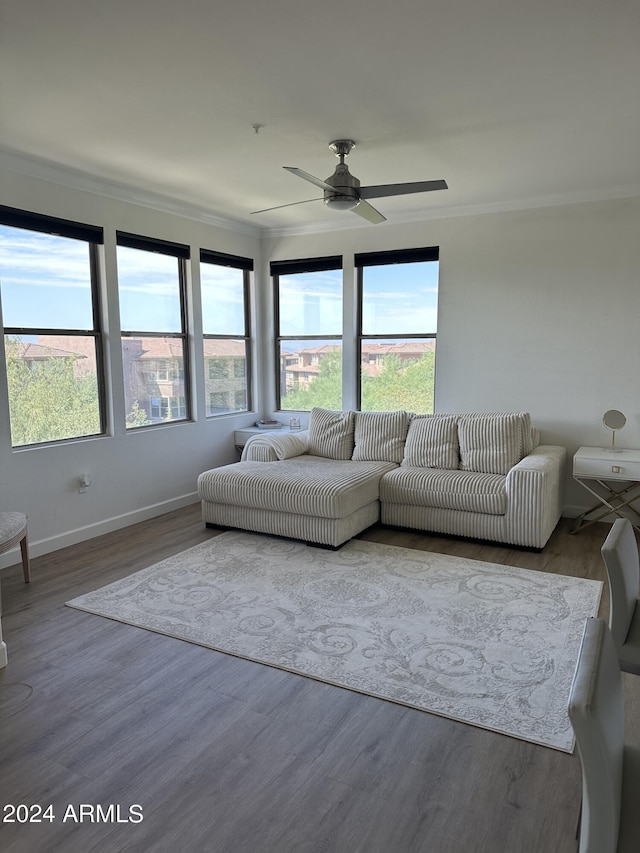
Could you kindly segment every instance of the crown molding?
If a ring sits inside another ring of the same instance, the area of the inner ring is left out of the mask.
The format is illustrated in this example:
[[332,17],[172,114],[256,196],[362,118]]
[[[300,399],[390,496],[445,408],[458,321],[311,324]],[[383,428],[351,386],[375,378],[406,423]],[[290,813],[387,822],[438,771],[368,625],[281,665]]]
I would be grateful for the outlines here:
[[225,230],[259,238],[262,232],[261,228],[214,213],[205,208],[151,191],[144,190],[87,173],[83,171],[9,149],[0,147],[0,163],[4,169],[18,174],[74,189],[197,221],[201,223],[218,227]]

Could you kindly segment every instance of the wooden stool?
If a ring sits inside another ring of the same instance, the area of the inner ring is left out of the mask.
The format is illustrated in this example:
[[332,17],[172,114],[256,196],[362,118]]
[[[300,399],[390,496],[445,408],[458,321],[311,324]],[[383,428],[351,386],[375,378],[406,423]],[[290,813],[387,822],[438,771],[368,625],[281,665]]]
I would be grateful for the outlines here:
[[19,542],[21,550],[23,571],[25,583],[30,583],[30,567],[28,550],[27,527],[27,517],[23,513],[17,512],[0,512],[0,553],[9,550]]

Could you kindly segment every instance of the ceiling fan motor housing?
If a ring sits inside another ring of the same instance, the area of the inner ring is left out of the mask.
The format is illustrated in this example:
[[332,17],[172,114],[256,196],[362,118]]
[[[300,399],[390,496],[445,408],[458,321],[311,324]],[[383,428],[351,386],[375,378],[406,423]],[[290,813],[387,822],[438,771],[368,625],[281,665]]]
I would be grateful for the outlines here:
[[341,210],[347,210],[355,208],[360,202],[359,187],[360,189],[360,181],[350,173],[347,165],[341,162],[336,168],[334,172],[325,182],[334,188],[335,192],[328,190],[324,190],[324,204],[328,207]]

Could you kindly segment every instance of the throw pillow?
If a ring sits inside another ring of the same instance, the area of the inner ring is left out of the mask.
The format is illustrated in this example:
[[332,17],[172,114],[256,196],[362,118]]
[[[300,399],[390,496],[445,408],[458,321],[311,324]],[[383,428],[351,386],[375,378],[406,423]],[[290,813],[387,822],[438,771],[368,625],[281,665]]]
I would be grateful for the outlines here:
[[457,416],[447,415],[416,415],[411,418],[406,441],[402,466],[411,467],[446,469],[459,469],[459,448],[457,422]]
[[526,413],[475,413],[459,415],[458,430],[460,449],[460,468],[464,470],[506,475],[512,467],[524,457],[531,443],[531,433],[530,416]]
[[398,463],[402,462],[409,421],[407,412],[402,411],[394,412],[357,412],[355,419],[355,446],[352,457],[353,461],[382,461]]
[[308,435],[308,454],[339,460],[351,460],[354,444],[354,423],[355,415],[353,411],[345,412],[328,410],[316,407],[311,412]]

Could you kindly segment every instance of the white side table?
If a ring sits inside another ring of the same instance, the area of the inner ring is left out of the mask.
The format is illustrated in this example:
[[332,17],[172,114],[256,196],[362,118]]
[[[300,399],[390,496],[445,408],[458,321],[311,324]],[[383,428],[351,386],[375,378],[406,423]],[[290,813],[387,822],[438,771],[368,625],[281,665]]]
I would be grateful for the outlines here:
[[[573,478],[599,502],[577,518],[572,533],[601,520],[612,513],[620,517],[629,517],[634,527],[640,531],[640,511],[632,504],[640,498],[640,450],[623,449],[615,451],[596,447],[580,447],[573,458]],[[625,515],[620,511],[625,508],[630,511]]]
[[288,427],[284,427],[273,430],[263,429],[256,427],[249,427],[234,431],[234,442],[237,450],[241,452],[250,437],[260,434],[263,435],[290,433],[292,430]]

